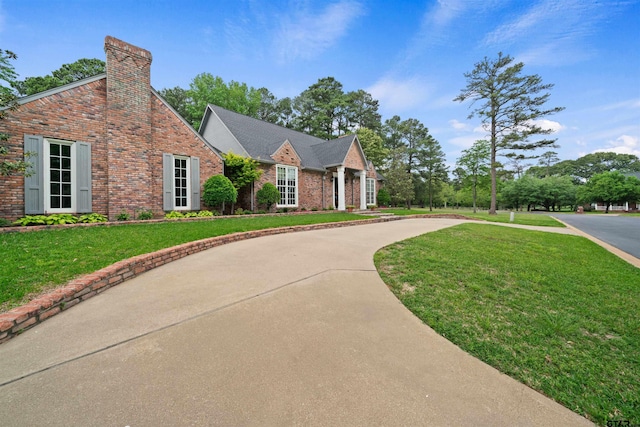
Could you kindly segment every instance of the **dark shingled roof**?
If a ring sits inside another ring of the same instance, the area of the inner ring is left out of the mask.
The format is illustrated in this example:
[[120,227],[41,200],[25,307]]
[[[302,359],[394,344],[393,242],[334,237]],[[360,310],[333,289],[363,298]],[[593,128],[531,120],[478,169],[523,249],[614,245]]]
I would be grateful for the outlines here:
[[[272,156],[285,141],[289,141],[300,158],[302,167],[307,168],[321,170],[329,167],[343,164],[350,148],[356,137],[355,135],[349,135],[329,141],[287,128],[247,116],[213,105],[207,106],[222,122],[237,141],[253,159],[270,162]],[[205,119],[216,120],[209,115],[205,115]],[[209,126],[212,124],[207,122],[204,126]]]

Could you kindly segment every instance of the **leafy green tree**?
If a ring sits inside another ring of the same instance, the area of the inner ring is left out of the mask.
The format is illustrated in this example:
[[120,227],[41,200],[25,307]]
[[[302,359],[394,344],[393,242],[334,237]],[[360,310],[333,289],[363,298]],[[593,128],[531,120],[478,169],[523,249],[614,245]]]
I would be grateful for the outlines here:
[[159,94],[189,123],[193,123],[202,117],[204,110],[196,117],[193,117],[188,109],[188,105],[192,102],[186,89],[177,86],[173,88],[167,88],[159,90]]
[[275,185],[267,182],[263,186],[260,190],[257,191],[256,196],[258,203],[266,206],[267,210],[270,211],[272,206],[276,204],[280,201],[281,195],[279,191]]
[[[17,74],[11,61],[16,60],[17,56],[12,51],[0,49],[0,120],[4,118],[6,113],[17,108],[17,97],[11,87],[16,81]],[[29,164],[23,159],[19,159],[13,160],[4,158],[10,154],[9,148],[4,144],[11,136],[5,133],[0,133],[0,176],[6,176],[19,174],[28,175]],[[28,156],[29,153],[24,153]]]
[[426,188],[430,212],[432,211],[436,194],[441,188],[442,183],[446,182],[448,178],[448,172],[445,163],[446,158],[438,141],[431,136],[427,134],[427,137],[422,141],[419,149],[416,154],[420,171],[420,176],[424,181]]
[[59,69],[54,71],[49,75],[37,77],[29,77],[22,81],[15,81],[13,87],[17,90],[19,94],[24,96],[31,95],[54,88],[105,72],[105,62],[98,59],[90,59],[84,58],[70,64],[63,64]]
[[577,159],[573,164],[574,168],[572,174],[586,180],[590,179],[594,175],[606,172],[618,171],[623,173],[628,172],[640,172],[640,160],[637,156],[629,154],[621,154],[610,152],[599,152],[585,155]]
[[456,166],[462,168],[466,177],[465,181],[468,181],[471,186],[472,192],[473,213],[477,212],[477,190],[478,184],[483,177],[489,175],[490,171],[490,152],[491,148],[489,142],[485,140],[478,140],[468,149],[462,151],[462,155],[458,160]]
[[347,116],[347,132],[354,129],[367,128],[372,130],[377,133],[381,127],[381,116],[378,111],[379,107],[379,101],[374,99],[371,94],[361,89],[346,94]]
[[551,93],[545,91],[552,88],[553,84],[543,84],[540,75],[522,75],[523,63],[512,64],[513,60],[509,55],[504,56],[500,52],[497,59],[493,60],[486,57],[475,65],[473,71],[464,74],[468,84],[454,100],[461,102],[472,99],[472,106],[477,100],[483,103],[470,112],[469,119],[478,116],[489,133],[491,146],[491,201],[490,214],[496,214],[497,188],[496,160],[497,153],[504,152],[507,157],[526,158],[521,153],[541,148],[555,146],[555,139],[542,139],[530,142],[531,137],[550,134],[552,130],[542,128],[536,121],[548,115],[564,110],[560,107],[546,108],[545,105]]
[[377,168],[382,167],[388,154],[388,150],[384,146],[382,138],[377,133],[370,129],[365,127],[361,127],[356,132],[364,153],[368,160],[370,160]]
[[212,207],[220,207],[220,212],[224,213],[226,203],[235,203],[237,200],[237,191],[230,180],[223,175],[214,175],[206,180],[203,187],[202,199],[207,206]]
[[385,174],[385,187],[391,196],[391,201],[394,205],[403,204],[409,209],[415,194],[412,176],[407,170],[406,164],[404,160],[406,148],[401,147],[391,151],[389,167]]
[[353,132],[362,127],[367,127],[373,130],[380,129],[380,116],[378,112],[378,101],[372,98],[370,94],[363,90],[345,93],[342,84],[333,77],[326,77],[320,79],[299,95],[293,99],[292,106],[294,113],[294,118],[291,126],[298,131],[305,132],[323,139],[331,139]]
[[209,73],[203,73],[196,76],[191,83],[187,93],[188,97],[191,101],[186,106],[186,110],[189,117],[194,128],[198,129],[200,125],[204,112],[208,104],[216,105],[238,113],[257,118],[260,107],[262,96],[259,90],[242,83],[231,81],[227,84],[220,76],[215,77]]
[[546,171],[545,176],[551,176],[551,168],[554,164],[559,162],[558,153],[553,151],[548,151],[540,155],[538,164],[543,167]]
[[634,176],[627,176],[617,171],[611,172],[603,172],[592,176],[587,183],[578,189],[578,200],[583,203],[591,203],[596,202],[605,204],[605,212],[608,213],[611,205],[615,203],[623,203],[627,201],[640,200],[640,180]]
[[3,118],[6,111],[5,108],[11,109],[17,107],[17,97],[13,89],[11,87],[16,83],[17,74],[11,61],[16,60],[17,58],[16,54],[8,50],[0,49],[0,107],[2,108],[0,111],[0,119]]
[[339,122],[344,121],[343,113],[345,101],[346,102],[342,84],[332,77],[326,77],[320,79],[303,92],[293,100],[293,106],[297,113],[294,123],[294,128],[300,131],[305,132],[323,139],[332,139],[335,135],[340,136]]

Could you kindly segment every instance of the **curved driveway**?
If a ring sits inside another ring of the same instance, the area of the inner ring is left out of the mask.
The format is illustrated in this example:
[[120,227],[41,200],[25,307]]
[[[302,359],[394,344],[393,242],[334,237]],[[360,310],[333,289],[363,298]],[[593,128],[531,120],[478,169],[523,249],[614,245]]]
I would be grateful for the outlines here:
[[373,253],[386,244],[464,222],[446,219],[413,219],[385,223],[278,235],[233,243],[192,255],[146,273],[54,317],[0,346],[0,419],[5,426],[46,425],[75,426],[248,425],[591,425],[588,421],[473,358],[425,326],[395,298],[380,279],[373,265]]
[[620,216],[612,214],[585,215],[567,214],[554,214],[551,216],[555,217],[569,225],[613,246],[637,258],[640,258],[640,217],[624,216]]

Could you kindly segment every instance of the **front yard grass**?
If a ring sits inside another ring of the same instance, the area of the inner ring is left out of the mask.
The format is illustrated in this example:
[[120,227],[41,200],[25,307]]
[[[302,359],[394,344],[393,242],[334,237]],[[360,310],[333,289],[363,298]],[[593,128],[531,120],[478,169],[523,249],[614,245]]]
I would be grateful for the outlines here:
[[[453,214],[462,215],[471,219],[475,219],[484,220],[489,222],[510,223],[510,212],[502,211],[497,213],[497,215],[489,215],[487,211],[482,211],[478,210],[475,214],[471,209],[435,209],[431,211],[427,208],[414,208],[410,209],[398,208],[389,208],[382,211],[392,213],[396,215],[414,215],[419,214],[423,215]],[[564,225],[545,213],[536,214],[521,212],[515,212],[514,217],[514,224],[539,226],[564,227]]]
[[459,347],[512,377],[552,398],[572,410],[601,425],[614,420],[624,420],[640,424],[640,284],[640,270],[626,263],[590,241],[581,237],[477,224],[464,224],[391,245],[376,253],[375,263],[384,281],[403,304],[428,325]]
[[301,215],[222,218],[208,221],[183,221],[158,223],[126,224],[114,226],[78,227],[27,232],[0,233],[0,251],[2,258],[0,265],[0,312],[25,303],[30,297],[59,286],[78,276],[96,271],[121,260],[188,242],[232,233],[278,227],[365,219],[359,215],[344,213],[325,213]]

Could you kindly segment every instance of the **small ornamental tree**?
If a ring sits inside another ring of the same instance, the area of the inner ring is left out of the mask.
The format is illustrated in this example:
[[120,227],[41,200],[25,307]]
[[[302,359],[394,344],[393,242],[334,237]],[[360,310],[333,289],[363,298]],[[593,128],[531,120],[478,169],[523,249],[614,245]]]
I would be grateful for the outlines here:
[[377,197],[377,201],[379,206],[389,206],[391,201],[391,197],[389,193],[386,188],[381,188],[378,192]]
[[263,186],[256,194],[257,200],[259,204],[264,204],[269,212],[273,205],[280,201],[281,195],[279,191],[275,185],[271,183],[267,182]]
[[225,205],[227,203],[235,203],[237,199],[237,191],[229,179],[222,175],[214,175],[208,179],[204,184],[204,190],[202,196],[203,201],[207,206],[214,207],[221,206],[221,213],[224,213]]
[[[258,162],[250,158],[237,155],[232,152],[230,152],[224,155],[225,170],[225,174],[238,192],[258,179],[261,175],[262,171],[258,169]],[[232,211],[234,211],[234,206],[232,206]]]

